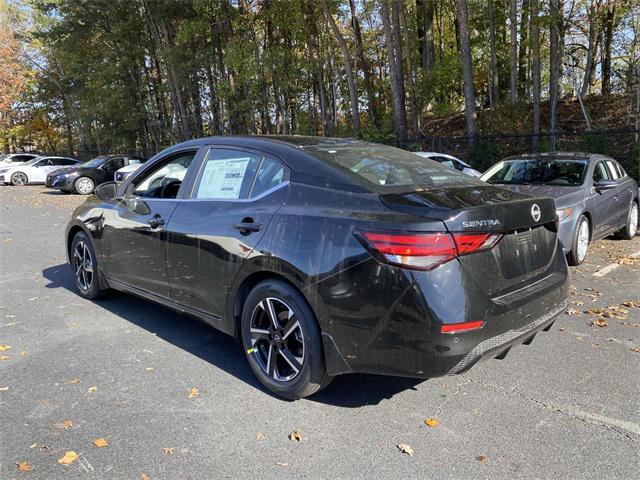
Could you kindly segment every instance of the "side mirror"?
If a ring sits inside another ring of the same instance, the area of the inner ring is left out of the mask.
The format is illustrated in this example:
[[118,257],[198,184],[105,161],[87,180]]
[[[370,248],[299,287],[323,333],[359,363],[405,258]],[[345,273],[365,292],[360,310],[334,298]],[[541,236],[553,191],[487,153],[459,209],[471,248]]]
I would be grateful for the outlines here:
[[614,180],[600,180],[594,183],[594,187],[598,192],[605,191],[611,189],[616,188],[617,184]]
[[106,201],[115,200],[117,192],[117,187],[116,182],[110,181],[112,182],[101,183],[95,190],[95,195],[101,200]]

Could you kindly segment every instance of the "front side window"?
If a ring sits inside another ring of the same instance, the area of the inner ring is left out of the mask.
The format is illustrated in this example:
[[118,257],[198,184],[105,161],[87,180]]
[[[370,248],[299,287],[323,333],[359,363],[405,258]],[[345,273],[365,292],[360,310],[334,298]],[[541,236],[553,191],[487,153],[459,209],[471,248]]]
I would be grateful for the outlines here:
[[176,198],[181,185],[186,175],[188,169],[197,152],[193,151],[179,154],[173,157],[166,162],[162,163],[155,169],[136,181],[132,194],[135,196],[151,198]]
[[604,162],[601,161],[596,164],[594,171],[593,176],[594,183],[602,180],[606,180],[610,179],[610,177]]
[[[196,186],[194,198],[201,199],[225,199],[230,200],[247,198],[251,190],[256,172],[262,160],[262,156],[249,152],[231,149],[214,148],[209,150],[199,179]],[[265,177],[265,181],[270,180]]]

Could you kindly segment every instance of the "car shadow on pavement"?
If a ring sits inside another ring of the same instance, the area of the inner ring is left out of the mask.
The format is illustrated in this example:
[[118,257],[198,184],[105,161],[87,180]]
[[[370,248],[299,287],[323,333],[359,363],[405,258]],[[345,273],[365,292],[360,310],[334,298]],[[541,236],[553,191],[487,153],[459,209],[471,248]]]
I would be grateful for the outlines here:
[[[95,301],[95,304],[148,331],[178,347],[225,371],[255,388],[273,396],[258,381],[251,370],[238,343],[227,335],[191,317],[180,314],[162,306],[134,296],[115,291],[106,297]],[[327,388],[310,398],[311,401],[349,408],[357,408],[368,405],[374,405],[416,385],[425,380],[360,374],[339,375]],[[43,277],[49,281],[45,288],[54,289],[63,288],[76,294],[72,272],[66,263],[46,268],[42,271]]]

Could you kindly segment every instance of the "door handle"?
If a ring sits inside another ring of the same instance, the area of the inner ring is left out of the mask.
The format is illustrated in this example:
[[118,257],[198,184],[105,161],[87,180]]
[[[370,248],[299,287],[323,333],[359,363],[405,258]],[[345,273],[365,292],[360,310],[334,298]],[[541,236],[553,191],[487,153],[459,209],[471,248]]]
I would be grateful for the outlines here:
[[165,225],[165,221],[158,213],[148,220],[148,224],[152,227],[150,228],[156,229],[160,227]]
[[237,224],[233,225],[233,228],[238,230],[243,235],[248,235],[252,232],[257,232],[261,230],[263,224],[254,223],[252,218],[245,218],[242,222]]

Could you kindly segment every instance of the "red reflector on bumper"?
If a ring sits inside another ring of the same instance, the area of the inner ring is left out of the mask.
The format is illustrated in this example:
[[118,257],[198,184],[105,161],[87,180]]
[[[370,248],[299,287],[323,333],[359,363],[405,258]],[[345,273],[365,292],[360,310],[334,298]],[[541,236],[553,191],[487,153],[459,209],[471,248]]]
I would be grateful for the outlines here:
[[445,324],[441,326],[441,333],[454,333],[465,332],[480,329],[484,325],[484,321],[481,320],[477,321],[466,322],[453,324]]

